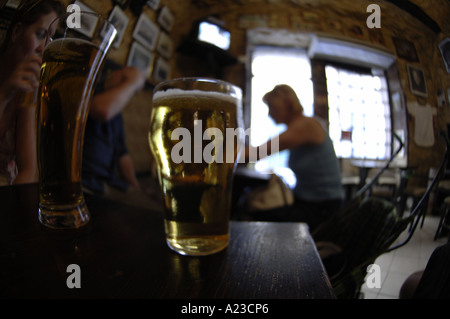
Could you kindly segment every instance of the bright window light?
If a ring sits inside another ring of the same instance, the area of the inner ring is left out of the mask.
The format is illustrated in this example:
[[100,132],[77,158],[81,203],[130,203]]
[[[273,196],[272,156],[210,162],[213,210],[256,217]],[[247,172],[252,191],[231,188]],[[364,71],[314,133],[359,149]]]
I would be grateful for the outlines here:
[[[297,94],[304,109],[305,116],[313,116],[313,84],[311,78],[311,68],[309,59],[305,50],[262,46],[255,47],[252,55],[252,59],[251,106],[251,124],[252,132],[250,143],[253,146],[261,145],[271,138],[279,134],[287,128],[283,124],[277,125],[268,115],[268,107],[262,100],[263,96],[274,88],[277,84],[286,84],[292,87]],[[288,162],[289,152],[287,150],[259,161],[255,165],[256,170],[262,172],[273,172],[278,170],[281,175],[285,175],[290,185],[295,184],[291,175],[283,168],[288,168]]]
[[208,22],[201,22],[199,28],[199,40],[215,45],[221,49],[228,50],[230,45],[230,33],[216,25]]
[[332,66],[326,66],[329,112],[329,133],[334,145],[337,157],[359,159],[384,160],[389,158],[391,151],[391,119],[388,97],[387,82],[381,71],[377,75],[363,74]]

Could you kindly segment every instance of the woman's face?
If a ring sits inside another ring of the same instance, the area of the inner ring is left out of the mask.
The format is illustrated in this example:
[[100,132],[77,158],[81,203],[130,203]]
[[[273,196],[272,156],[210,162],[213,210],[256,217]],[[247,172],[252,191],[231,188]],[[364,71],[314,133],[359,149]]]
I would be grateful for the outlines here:
[[51,12],[51,13],[43,15],[34,23],[32,25],[26,26],[20,23],[16,27],[12,34],[11,43],[15,50],[16,57],[20,62],[35,54],[42,55],[42,53],[46,44],[48,30],[51,23],[57,16],[55,12]]
[[290,116],[290,109],[289,105],[286,100],[280,97],[272,97],[268,104],[269,110],[269,115],[277,124],[282,123],[287,123],[288,120]]

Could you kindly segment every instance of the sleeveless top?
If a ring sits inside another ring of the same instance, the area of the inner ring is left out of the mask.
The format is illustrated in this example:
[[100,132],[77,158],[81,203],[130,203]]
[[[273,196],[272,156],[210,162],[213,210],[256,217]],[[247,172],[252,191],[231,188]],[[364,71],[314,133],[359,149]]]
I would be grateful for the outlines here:
[[293,191],[295,195],[298,199],[309,201],[322,201],[343,199],[343,194],[341,180],[340,166],[337,158],[335,152],[331,138],[326,134],[325,141],[317,145],[312,144],[302,145],[290,150],[290,153],[288,165],[294,173],[297,179],[297,183]]

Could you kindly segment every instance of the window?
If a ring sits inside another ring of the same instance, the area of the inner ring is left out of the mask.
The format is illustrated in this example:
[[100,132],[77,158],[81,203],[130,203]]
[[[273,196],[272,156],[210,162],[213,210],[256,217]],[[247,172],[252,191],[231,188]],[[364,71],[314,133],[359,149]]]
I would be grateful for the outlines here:
[[329,133],[334,145],[337,157],[348,158],[382,160],[388,159],[391,153],[391,117],[388,96],[387,82],[382,70],[373,70],[371,74],[361,73],[330,65],[326,65],[325,69],[327,81],[329,113]]
[[[387,160],[391,154],[391,126],[396,125],[395,118],[391,119],[387,82],[384,71],[389,69],[395,62],[395,56],[380,50],[354,43],[307,34],[263,29],[265,30],[254,30],[248,34],[251,59],[249,82],[251,96],[247,98],[250,106],[250,116],[245,119],[252,129],[251,146],[258,146],[284,130],[284,125],[276,125],[268,115],[268,108],[262,101],[263,95],[278,84],[289,84],[296,92],[304,108],[304,115],[314,117],[314,94],[312,78],[311,61],[320,68],[320,76],[315,77],[320,92],[324,86],[328,92],[328,110],[329,131],[338,157],[346,158]],[[281,173],[286,171],[290,174],[288,167],[289,150],[255,163],[254,167],[256,171]],[[327,79],[322,78],[323,71]],[[322,105],[317,105],[322,111]]]
[[[286,84],[292,87],[296,92],[304,108],[304,114],[307,116],[313,116],[313,86],[311,78],[311,69],[310,62],[305,50],[270,46],[253,46],[251,69],[252,74],[251,85],[251,112],[250,123],[252,130],[250,142],[251,146],[257,146],[262,144],[274,136],[285,130],[285,125],[276,125],[268,115],[268,107],[262,100],[264,94],[270,91],[278,84]],[[289,156],[289,150],[278,153],[255,163],[255,170],[262,172],[275,171],[283,175],[286,170]],[[292,177],[285,176],[285,177],[292,186]]]

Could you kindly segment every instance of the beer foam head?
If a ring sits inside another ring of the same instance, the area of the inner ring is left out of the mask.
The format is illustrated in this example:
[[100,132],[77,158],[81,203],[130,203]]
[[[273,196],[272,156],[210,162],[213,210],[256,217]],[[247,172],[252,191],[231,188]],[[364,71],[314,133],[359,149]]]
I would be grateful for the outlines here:
[[62,43],[70,42],[78,44],[86,44],[97,47],[96,46],[93,42],[84,39],[76,38],[57,38],[59,39],[55,39],[48,43],[47,47],[52,46],[56,46],[61,44]]
[[169,90],[155,92],[153,96],[153,100],[156,101],[160,99],[169,98],[173,98],[194,97],[192,96],[199,97],[205,97],[219,99],[232,103],[236,103],[238,99],[237,97],[233,96],[223,93],[211,91],[193,90],[171,89],[167,89]]

